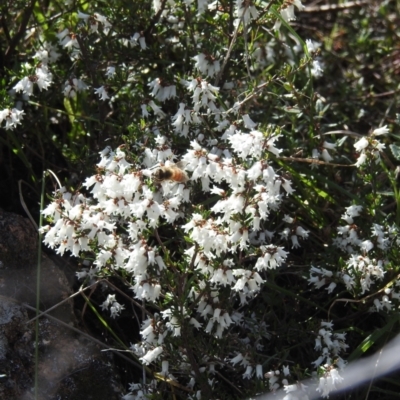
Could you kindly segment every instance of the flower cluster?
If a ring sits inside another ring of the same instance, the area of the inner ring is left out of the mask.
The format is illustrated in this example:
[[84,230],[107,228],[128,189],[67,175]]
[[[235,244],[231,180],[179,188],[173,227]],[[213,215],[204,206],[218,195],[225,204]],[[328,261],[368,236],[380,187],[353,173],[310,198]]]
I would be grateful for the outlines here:
[[258,16],[258,12],[252,1],[253,0],[237,0],[237,6],[236,13],[238,18],[243,20],[244,25],[248,25],[249,23],[252,19],[256,19]]
[[107,35],[111,28],[111,25],[105,16],[101,15],[100,14],[95,12],[91,15],[86,14],[81,12],[78,12],[78,18],[79,18],[87,22],[88,25],[91,33],[97,33],[99,28],[99,24],[103,28],[103,32]]
[[313,363],[315,367],[319,367],[320,365],[331,366],[334,364],[338,366],[340,370],[345,367],[346,363],[339,355],[346,350],[348,346],[345,342],[346,334],[342,333],[333,333],[333,324],[330,322],[321,322],[321,328],[319,329],[317,337],[315,341],[315,350],[320,351],[321,355]]
[[323,268],[312,267],[309,282],[317,288],[327,285],[328,293],[332,292],[336,286],[338,279],[343,282],[348,290],[353,291],[359,288],[362,294],[370,290],[371,285],[375,282],[383,279],[385,274],[385,267],[388,262],[384,257],[372,258],[367,255],[369,252],[373,253],[375,248],[379,250],[379,254],[384,255],[390,246],[390,242],[395,238],[395,230],[391,228],[390,232],[386,232],[383,226],[374,223],[371,230],[371,239],[362,240],[359,235],[359,228],[354,222],[354,218],[359,217],[362,211],[362,206],[353,205],[348,207],[341,218],[348,223],[346,225],[338,227],[338,235],[334,240],[334,244],[348,255],[345,268],[334,275],[333,272]]
[[52,45],[49,43],[45,42],[36,53],[33,57],[39,61],[39,64],[34,67],[27,63],[24,66],[24,70],[34,72],[27,76],[23,77],[13,88],[16,93],[22,92],[27,98],[33,95],[34,84],[38,85],[40,91],[48,89],[53,81],[53,76],[49,68],[49,63],[57,61],[59,55]]
[[41,65],[36,68],[35,73],[36,74],[25,77],[21,80],[13,87],[16,92],[22,92],[28,96],[32,96],[33,92],[34,83],[36,83],[40,90],[45,89],[46,91],[52,82],[52,75],[48,68],[46,64],[42,63]]
[[20,124],[24,114],[24,112],[25,111],[14,108],[12,109],[5,109],[0,111],[0,124],[4,121],[5,121],[5,125],[4,127],[6,130],[13,129],[19,124]]
[[208,56],[203,53],[200,53],[200,54],[192,58],[196,61],[195,67],[202,73],[210,77],[212,77],[220,72],[220,63],[218,59],[214,59],[212,56]]
[[[284,8],[282,8],[280,12],[282,19],[286,22],[296,20],[296,17],[294,13],[294,9],[295,5],[296,7],[299,11],[303,11],[304,7],[300,0],[293,0],[291,1],[286,3]],[[278,18],[273,28],[278,31],[281,25],[281,20],[279,19]]]
[[333,333],[333,324],[329,322],[322,322],[315,343],[315,350],[322,352],[318,359],[313,362],[315,366],[320,368],[323,373],[322,377],[320,375],[317,391],[320,392],[322,397],[329,397],[329,395],[332,391],[337,389],[337,385],[341,383],[343,379],[339,372],[344,369],[347,363],[340,357],[340,353],[344,352],[349,346],[345,343],[346,333]]
[[88,86],[81,80],[77,78],[72,78],[65,82],[64,95],[66,97],[75,98],[77,95],[77,93],[87,90]]
[[[171,305],[142,323],[142,341],[131,348],[146,365],[163,358],[167,342],[188,329],[203,330],[205,334],[222,339],[227,330],[236,325],[256,331],[252,327],[243,324],[243,314],[233,310],[225,300],[227,289],[231,291],[232,298],[237,297],[243,305],[256,296],[266,279],[268,270],[279,268],[285,261],[288,254],[282,246],[268,243],[273,234],[264,227],[265,222],[278,211],[283,198],[282,191],[288,195],[293,192],[290,181],[280,176],[265,160],[268,153],[280,154],[275,143],[278,137],[254,131],[247,134],[232,130],[222,142],[231,144],[231,150],[221,149],[213,142],[210,147],[193,139],[191,147],[182,157],[182,163],[189,178],[189,183],[171,180],[157,181],[153,178],[159,168],[177,168],[172,162],[174,155],[165,137],[157,137],[157,147],[144,149],[140,164],[132,164],[122,147],[112,151],[109,147],[102,152],[97,174],[87,179],[83,185],[91,192],[89,197],[61,189],[55,193],[55,199],[42,213],[54,222],[42,229],[45,234],[44,242],[61,254],[69,250],[75,257],[94,252],[94,258],[90,272],[84,271],[80,276],[95,275],[102,276],[111,271],[121,271],[131,277],[131,288],[136,298],[153,302],[166,295],[166,281],[172,267],[169,253],[160,237],[157,244],[150,242],[152,233],[178,222],[187,237],[188,248],[180,250],[180,274],[192,275],[189,293],[182,306]],[[205,213],[199,208],[190,211],[189,205],[194,195],[192,189],[194,185],[204,193],[211,193],[215,196],[212,207]],[[111,294],[103,304],[103,309],[109,309],[112,317],[118,316],[122,307]],[[249,361],[240,363],[244,368],[243,377],[261,376],[260,367]],[[237,255],[244,251],[254,253],[254,261],[238,262]],[[309,233],[297,225],[294,236],[306,238]],[[247,146],[239,146],[239,137],[246,140]],[[239,164],[238,160],[247,160],[248,167]],[[174,290],[184,291],[189,289],[177,286]]]
[[[346,362],[340,357],[340,353],[344,352],[349,347],[345,342],[346,334],[342,333],[333,333],[333,324],[329,322],[322,322],[315,341],[315,349],[321,353],[318,359],[313,362],[314,367],[318,368],[320,373],[316,387],[316,391],[320,392],[322,397],[328,397],[331,392],[337,389],[337,385],[341,383],[343,379],[338,372],[345,368]],[[268,381],[270,391],[277,392],[281,387],[286,394],[282,397],[282,400],[299,400],[313,398],[316,396],[309,387],[299,382],[293,383],[289,383],[295,381],[290,372],[289,366],[283,366],[281,370],[270,371],[265,374]],[[314,375],[313,380],[318,376]]]
[[385,148],[385,144],[376,139],[375,136],[377,136],[385,134],[389,131],[386,126],[374,130],[371,136],[367,137],[363,136],[353,145],[359,155],[358,159],[355,165],[359,167],[364,164],[367,160],[371,160],[375,159],[375,162],[378,163],[380,159],[380,152]]
[[107,299],[103,302],[102,306],[102,310],[110,310],[110,314],[112,318],[114,318],[120,315],[121,311],[124,309],[124,305],[122,305],[116,300],[116,296],[114,295],[108,295]]
[[154,97],[158,100],[163,102],[171,98],[176,97],[176,89],[175,85],[171,85],[163,83],[159,78],[158,78],[153,81],[148,84],[148,85],[152,90],[151,94]]

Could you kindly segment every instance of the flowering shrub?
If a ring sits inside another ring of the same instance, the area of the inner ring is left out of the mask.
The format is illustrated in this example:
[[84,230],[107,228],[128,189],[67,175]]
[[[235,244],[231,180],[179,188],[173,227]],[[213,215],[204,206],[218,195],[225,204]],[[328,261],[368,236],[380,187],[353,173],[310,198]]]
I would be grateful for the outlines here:
[[[314,91],[325,70],[321,44],[309,39],[304,42],[289,24],[304,7],[300,0],[264,2],[240,1],[234,3],[199,1],[195,2],[163,1],[112,4],[102,10],[99,4],[86,5],[58,20],[56,25],[34,30],[35,41],[30,50],[30,62],[22,63],[9,95],[9,105],[0,112],[0,122],[7,131],[17,131],[34,114],[37,104],[62,104],[65,112],[53,111],[50,119],[55,126],[70,126],[69,145],[62,144],[65,156],[79,143],[82,157],[93,154],[87,150],[99,148],[96,173],[86,178],[81,186],[59,188],[43,212],[50,224],[43,227],[44,243],[62,255],[66,252],[84,260],[85,267],[77,275],[84,283],[117,278],[122,289],[131,296],[136,307],[141,308],[140,340],[129,341],[130,352],[154,374],[131,384],[125,399],[163,396],[166,386],[183,398],[242,398],[264,391],[274,392],[283,386],[287,400],[316,395],[296,382],[310,375],[318,382],[318,391],[324,398],[339,386],[346,366],[346,355],[357,347],[357,337],[349,342],[345,332],[354,322],[349,308],[337,309],[339,297],[384,315],[396,310],[400,296],[397,263],[399,217],[380,210],[389,196],[398,202],[397,182],[391,158],[400,159],[397,146],[392,143],[390,154],[384,142],[390,130],[386,124],[367,135],[330,129],[329,101]],[[116,321],[131,312],[118,293],[103,294],[101,309]],[[334,168],[340,168],[348,182],[341,184],[339,176],[333,176]],[[348,325],[339,316],[348,313]]]

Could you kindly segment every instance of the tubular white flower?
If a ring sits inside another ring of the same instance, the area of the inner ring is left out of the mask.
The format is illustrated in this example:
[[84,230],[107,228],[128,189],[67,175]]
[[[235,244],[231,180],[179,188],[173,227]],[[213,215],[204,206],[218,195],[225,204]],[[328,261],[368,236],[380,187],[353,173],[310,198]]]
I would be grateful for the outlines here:
[[238,353],[235,357],[230,360],[230,362],[234,365],[235,365],[240,362],[244,359],[243,355],[240,353]]
[[150,351],[149,351],[142,357],[140,359],[143,363],[144,364],[148,365],[154,361],[162,354],[163,350],[164,349],[160,346],[159,346]]
[[108,99],[109,99],[109,97],[106,90],[104,86],[102,86],[94,90],[95,94],[98,94],[100,99],[104,101]]
[[364,137],[363,137],[357,141],[354,145],[354,149],[355,148],[357,152],[360,152],[368,147],[369,143],[367,139]]
[[388,130],[387,125],[384,126],[380,128],[375,129],[372,133],[373,136],[386,135],[388,132],[389,134],[389,128]]

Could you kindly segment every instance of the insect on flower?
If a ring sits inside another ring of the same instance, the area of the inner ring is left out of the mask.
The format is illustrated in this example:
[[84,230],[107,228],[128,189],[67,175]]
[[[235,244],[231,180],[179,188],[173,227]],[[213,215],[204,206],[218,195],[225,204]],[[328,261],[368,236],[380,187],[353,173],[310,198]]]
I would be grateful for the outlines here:
[[184,167],[180,161],[176,164],[171,164],[167,166],[162,166],[157,169],[153,174],[153,178],[156,183],[160,183],[164,181],[170,181],[183,183],[187,182],[189,178],[185,171],[182,169],[180,169]]

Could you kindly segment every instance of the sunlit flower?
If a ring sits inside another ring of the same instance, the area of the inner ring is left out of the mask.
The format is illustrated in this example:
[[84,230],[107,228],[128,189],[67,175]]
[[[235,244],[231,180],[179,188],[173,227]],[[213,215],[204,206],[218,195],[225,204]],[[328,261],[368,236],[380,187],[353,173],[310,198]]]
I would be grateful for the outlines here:
[[388,130],[387,125],[384,126],[380,128],[375,129],[372,133],[373,136],[385,135],[385,134],[389,133],[389,128]]

